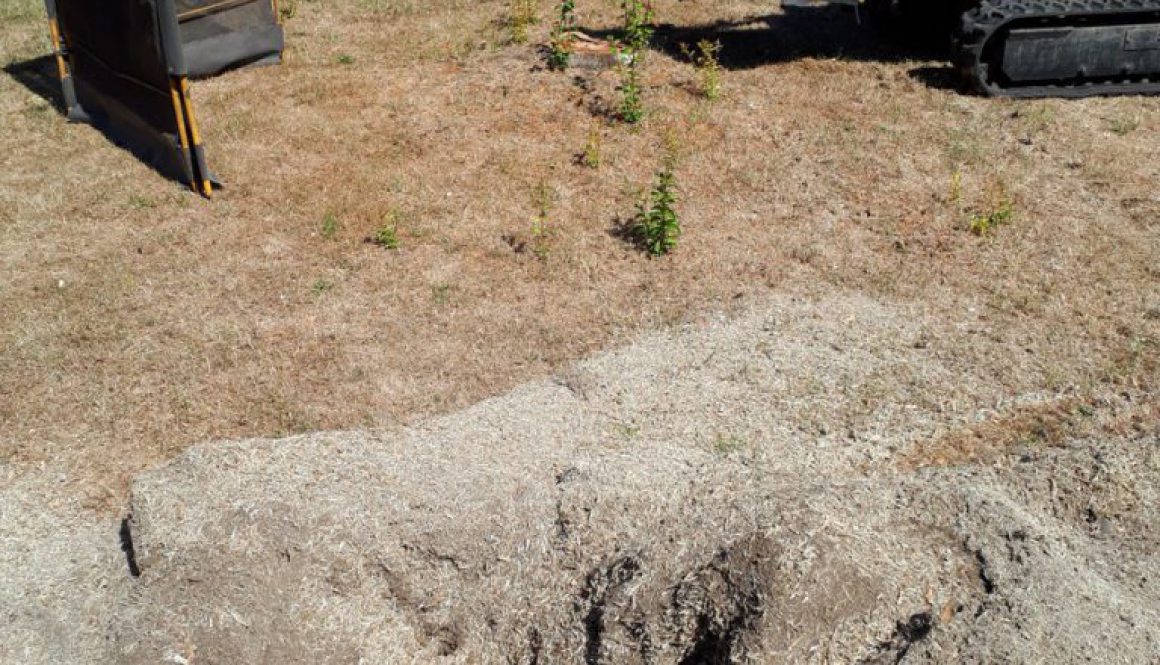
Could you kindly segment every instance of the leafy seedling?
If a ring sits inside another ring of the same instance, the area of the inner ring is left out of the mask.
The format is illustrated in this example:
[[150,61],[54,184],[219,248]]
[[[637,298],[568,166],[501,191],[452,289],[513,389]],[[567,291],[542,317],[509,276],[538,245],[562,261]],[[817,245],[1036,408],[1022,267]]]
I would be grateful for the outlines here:
[[630,54],[625,58],[621,58],[621,52],[617,50],[618,68],[621,80],[617,89],[621,95],[621,99],[617,114],[618,119],[629,124],[635,124],[644,119],[645,115],[642,90],[639,81],[639,75],[637,65],[637,59]]
[[694,50],[683,44],[681,46],[682,52],[693,64],[696,69],[698,78],[698,90],[703,98],[710,102],[718,100],[722,95],[722,68],[719,58],[722,47],[719,41],[711,41],[704,39],[698,42]]
[[659,257],[667,254],[676,248],[681,232],[680,219],[674,207],[676,203],[676,183],[674,174],[670,169],[666,168],[657,174],[657,182],[649,194],[647,202],[641,204],[630,228],[631,235],[641,249],[651,257]]
[[969,223],[969,229],[974,235],[982,237],[990,235],[1000,227],[1006,225],[1013,219],[1014,213],[1012,204],[1009,199],[1003,198],[996,208],[986,212],[973,215]]
[[592,169],[596,169],[600,167],[602,160],[602,136],[598,126],[593,126],[589,131],[583,151],[578,157],[578,162],[585,167]]
[[548,45],[547,62],[550,69],[560,71],[566,70],[570,63],[574,37],[572,32],[576,29],[575,8],[575,0],[561,0],[557,16],[553,23]]
[[376,229],[371,239],[372,243],[387,250],[395,250],[399,248],[399,241],[397,229],[397,225],[393,221],[382,225]]

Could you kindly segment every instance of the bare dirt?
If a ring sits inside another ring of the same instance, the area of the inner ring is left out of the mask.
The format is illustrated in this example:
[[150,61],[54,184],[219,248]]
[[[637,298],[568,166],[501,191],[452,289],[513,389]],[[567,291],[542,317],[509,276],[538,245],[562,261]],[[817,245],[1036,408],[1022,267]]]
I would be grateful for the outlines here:
[[[0,572],[1,662],[367,660],[576,662],[891,661],[1146,662],[1156,650],[1155,459],[1160,341],[1160,102],[1149,98],[1008,102],[960,95],[937,59],[881,46],[839,9],[778,10],[760,2],[655,3],[663,25],[644,71],[649,118],[635,130],[607,120],[617,80],[600,71],[546,72],[533,46],[508,44],[507,2],[298,2],[288,25],[288,63],[195,84],[212,165],[228,186],[209,205],[161,179],[88,127],[68,125],[56,110],[39,3],[21,0],[0,7]],[[650,262],[609,232],[628,214],[668,153],[676,153],[684,236],[674,256]],[[724,98],[708,105],[677,45],[705,36],[722,42]],[[142,577],[130,579],[117,532],[131,509]],[[368,432],[196,447],[204,441],[341,429]],[[581,27],[595,35],[616,25],[614,9],[581,6]],[[1010,221],[980,238],[970,221],[1010,205]],[[397,251],[364,242],[386,223],[398,230]],[[576,160],[595,141],[601,164],[591,169]],[[549,234],[531,233],[544,207]],[[624,350],[571,364],[610,345]]]

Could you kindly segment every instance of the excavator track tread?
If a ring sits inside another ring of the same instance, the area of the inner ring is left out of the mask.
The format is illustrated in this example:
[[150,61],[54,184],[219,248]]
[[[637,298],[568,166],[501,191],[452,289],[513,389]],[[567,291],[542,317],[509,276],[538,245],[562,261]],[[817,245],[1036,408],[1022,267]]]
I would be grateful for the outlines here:
[[984,0],[979,5],[963,14],[960,25],[952,37],[952,54],[956,68],[975,91],[987,96],[1001,96],[1025,98],[1046,97],[1078,98],[1096,96],[1144,94],[1160,94],[1160,71],[1097,80],[1077,78],[1056,81],[1045,84],[1005,86],[989,75],[986,53],[990,42],[1014,24],[1024,24],[1038,20],[1051,21],[1053,25],[1065,26],[1091,19],[1106,21],[1121,17],[1137,16],[1147,18],[1141,25],[1160,25],[1160,0]]

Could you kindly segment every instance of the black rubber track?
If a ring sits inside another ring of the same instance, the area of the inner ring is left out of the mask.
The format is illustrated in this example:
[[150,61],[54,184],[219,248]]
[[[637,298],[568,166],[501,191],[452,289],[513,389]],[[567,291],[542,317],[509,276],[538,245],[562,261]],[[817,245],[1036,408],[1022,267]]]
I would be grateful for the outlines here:
[[985,0],[981,4],[963,14],[961,24],[952,37],[952,56],[960,73],[977,92],[988,96],[1031,97],[1081,97],[1135,94],[1160,94],[1160,71],[1135,73],[1129,76],[1086,79],[1078,77],[1025,85],[1007,83],[1002,73],[1002,64],[997,55],[1002,50],[996,46],[1015,25],[1079,26],[1093,22],[1104,25],[1160,25],[1160,0]]

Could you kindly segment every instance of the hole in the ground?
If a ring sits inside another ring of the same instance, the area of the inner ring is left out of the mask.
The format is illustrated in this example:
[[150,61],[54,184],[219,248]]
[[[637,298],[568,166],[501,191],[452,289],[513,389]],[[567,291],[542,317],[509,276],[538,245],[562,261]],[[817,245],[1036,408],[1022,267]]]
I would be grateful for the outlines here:
[[585,616],[583,621],[586,635],[585,650],[585,665],[599,665],[603,638],[603,607],[598,604],[593,604]]
[[712,629],[712,621],[707,615],[701,614],[697,620],[697,626],[693,646],[679,662],[679,665],[723,665],[729,661],[731,648],[717,631]]
[[605,567],[598,568],[590,572],[586,579],[584,589],[581,593],[581,598],[587,603],[587,610],[584,615],[583,622],[586,636],[584,657],[586,665],[599,665],[602,661],[602,656],[605,627],[605,617],[609,594],[631,581],[640,572],[642,564],[636,557],[628,556],[619,559]]
[[978,573],[979,578],[983,585],[984,591],[988,594],[994,594],[996,586],[988,571],[988,562],[981,550],[976,550],[974,553],[979,568]]
[[764,613],[764,594],[769,584],[768,562],[774,559],[772,545],[762,537],[751,537],[740,540],[721,550],[712,562],[690,575],[672,591],[671,610],[677,618],[682,614],[695,618],[691,629],[680,630],[687,636],[681,640],[686,647],[679,665],[724,665],[744,660],[747,636],[754,632]]
[[907,620],[897,622],[894,632],[888,640],[878,643],[873,652],[857,661],[859,665],[879,664],[887,662],[887,658],[893,655],[893,664],[899,665],[905,658],[914,644],[920,642],[928,637],[933,628],[933,616],[927,612],[912,614]]
[[130,528],[130,518],[124,518],[121,523],[119,533],[120,546],[125,556],[130,575],[135,578],[140,576],[141,573],[136,560],[136,556]]

